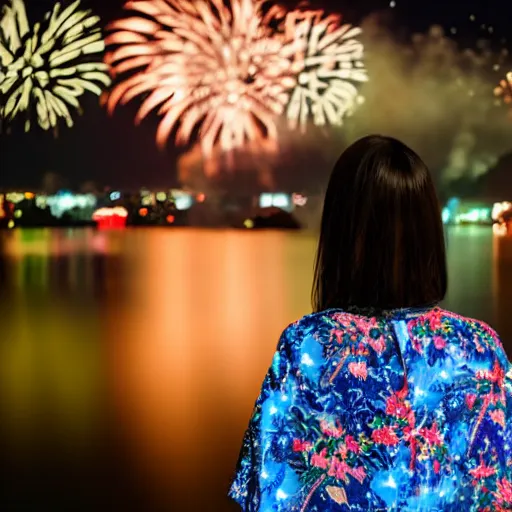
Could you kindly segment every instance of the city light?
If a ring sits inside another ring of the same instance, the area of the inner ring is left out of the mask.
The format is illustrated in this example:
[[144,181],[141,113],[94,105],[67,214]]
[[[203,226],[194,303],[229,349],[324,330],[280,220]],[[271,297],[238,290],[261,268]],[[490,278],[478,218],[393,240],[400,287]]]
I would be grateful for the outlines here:
[[116,207],[112,208],[101,208],[95,211],[92,216],[92,219],[97,222],[98,227],[101,229],[109,229],[124,228],[126,225],[128,215],[128,211],[122,207]]
[[286,211],[292,211],[293,207],[292,201],[290,195],[282,193],[265,193],[260,195],[259,204],[260,208],[268,208],[273,207],[285,210]]
[[498,221],[504,213],[508,211],[512,211],[512,202],[506,201],[502,201],[504,202],[500,202],[494,203],[492,210],[492,220],[494,221]]
[[44,207],[49,207],[52,215],[58,218],[62,218],[63,214],[75,208],[83,209],[88,208],[92,209],[96,207],[97,199],[95,195],[91,194],[73,194],[69,192],[65,192],[52,196],[39,196],[39,201],[36,201],[36,204],[44,205]]
[[292,201],[295,206],[302,207],[306,206],[308,199],[307,197],[301,194],[294,193],[293,195],[292,193]]
[[17,204],[24,200],[25,198],[25,194],[18,192],[8,192],[5,197],[7,201],[13,203],[13,204]]
[[175,202],[175,206],[177,210],[186,210],[192,207],[193,201],[192,196],[189,194],[180,192],[180,193],[176,192],[172,195],[174,195]]

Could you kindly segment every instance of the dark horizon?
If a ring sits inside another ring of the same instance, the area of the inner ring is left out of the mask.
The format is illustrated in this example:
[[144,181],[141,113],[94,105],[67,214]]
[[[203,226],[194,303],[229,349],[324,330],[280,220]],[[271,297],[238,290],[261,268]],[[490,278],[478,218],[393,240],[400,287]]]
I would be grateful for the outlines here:
[[[23,133],[22,123],[14,122],[11,134],[0,133],[0,187],[38,188],[45,173],[54,172],[62,176],[71,188],[77,188],[82,182],[95,181],[102,186],[137,188],[141,186],[177,186],[176,159],[186,148],[176,148],[170,140],[166,151],[157,150],[154,139],[158,118],[154,115],[136,128],[132,121],[138,105],[137,100],[117,110],[112,118],[99,105],[98,97],[87,93],[81,101],[84,113],[80,116],[74,113],[75,126],[69,130],[62,122],[57,139],[52,132],[44,132],[36,126],[29,134]],[[474,45],[477,39],[490,34],[480,25],[493,26],[492,42],[495,48],[508,44],[502,40],[512,27],[510,5],[502,0],[493,2],[472,1],[466,2],[458,1],[447,4],[404,2],[396,0],[396,7],[391,9],[387,0],[368,0],[358,6],[343,7],[333,0],[310,0],[311,6],[341,12],[345,22],[358,24],[372,12],[388,10],[393,18],[393,26],[407,34],[424,31],[433,24],[440,24],[453,39],[463,47]],[[102,18],[103,25],[122,15],[124,2],[118,0],[106,2],[102,0],[83,0],[81,5],[89,7]],[[47,0],[26,0],[28,17],[33,23],[50,9],[54,2]],[[297,162],[284,155],[278,165],[282,176],[292,180]],[[314,175],[310,167],[299,170],[302,176],[308,173]],[[285,4],[290,7],[301,3],[285,0]],[[457,28],[456,34],[449,33],[452,26]],[[316,143],[315,152],[321,152],[320,146]],[[468,17],[473,14],[476,19],[472,22]]]

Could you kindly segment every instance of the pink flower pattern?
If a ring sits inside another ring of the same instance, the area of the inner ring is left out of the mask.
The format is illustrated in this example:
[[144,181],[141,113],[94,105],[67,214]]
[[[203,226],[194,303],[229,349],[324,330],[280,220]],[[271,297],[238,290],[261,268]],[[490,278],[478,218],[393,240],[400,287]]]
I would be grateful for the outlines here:
[[[410,503],[414,502],[423,510],[448,510],[452,512],[512,512],[512,369],[497,335],[485,324],[436,308],[421,311],[402,310],[381,316],[336,310],[309,315],[289,327],[283,334],[276,358],[265,380],[245,440],[240,462],[230,495],[248,512],[271,509],[275,512],[343,512],[347,510],[412,510]],[[464,501],[453,503],[457,493],[441,492],[447,481],[464,490]],[[431,489],[422,495],[422,487]]]

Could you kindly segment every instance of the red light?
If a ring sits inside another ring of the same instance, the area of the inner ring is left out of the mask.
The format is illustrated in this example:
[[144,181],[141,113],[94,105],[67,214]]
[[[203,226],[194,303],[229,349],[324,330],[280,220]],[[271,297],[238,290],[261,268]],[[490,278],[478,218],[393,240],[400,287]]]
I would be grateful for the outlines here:
[[113,216],[99,218],[97,221],[98,229],[120,229],[126,227],[126,218],[116,215],[111,215]]
[[93,213],[92,219],[96,221],[99,229],[117,229],[126,227],[128,213],[125,209],[121,207],[115,208],[102,208]]
[[204,193],[200,193],[199,195],[198,193],[196,200],[197,198],[197,202],[202,203],[205,201],[206,197]]
[[166,218],[167,222],[170,224],[174,223],[175,219],[176,218],[172,215],[168,215]]
[[148,214],[148,209],[146,208],[143,208],[139,209],[139,215],[142,217],[146,217]]

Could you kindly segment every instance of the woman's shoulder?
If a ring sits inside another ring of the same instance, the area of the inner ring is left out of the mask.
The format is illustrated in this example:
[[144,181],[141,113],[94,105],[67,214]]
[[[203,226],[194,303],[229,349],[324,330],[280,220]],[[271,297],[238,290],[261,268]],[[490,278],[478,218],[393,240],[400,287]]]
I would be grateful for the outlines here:
[[504,368],[510,368],[510,361],[498,333],[487,323],[481,320],[465,316],[446,310],[439,308],[437,312],[437,322],[443,330],[448,341],[452,341],[461,344],[464,348],[465,352],[473,354],[477,359],[488,358],[492,360],[498,360]]
[[285,330],[286,337],[297,342],[309,336],[313,336],[318,339],[326,338],[333,339],[347,333],[358,337],[371,335],[375,337],[385,332],[389,323],[395,321],[404,321],[407,325],[407,330],[410,335],[425,336],[442,336],[453,342],[463,342],[467,350],[471,344],[478,352],[483,348],[493,351],[503,352],[503,347],[498,333],[488,324],[484,321],[461,315],[437,306],[424,309],[400,309],[381,314],[366,311],[356,310],[329,309],[304,315],[288,326]]
[[481,331],[489,335],[494,337],[499,338],[497,332],[487,323],[481,320],[463,315],[441,308],[436,308],[437,313],[442,317],[454,323],[458,323],[467,325],[473,329]]
[[445,329],[457,330],[460,335],[466,335],[472,338],[475,342],[477,339],[491,346],[497,346],[501,347],[501,342],[500,337],[496,331],[487,323],[481,320],[461,315],[445,309],[437,308],[437,313]]
[[362,316],[355,313],[336,308],[333,308],[307,314],[301,317],[289,325],[286,330],[293,331],[301,331],[308,330],[320,327],[339,327],[346,323],[357,325],[363,318]]
[[313,337],[318,341],[327,342],[336,340],[339,344],[348,332],[353,337],[361,338],[385,329],[385,325],[389,319],[382,317],[366,315],[360,312],[352,311],[348,311],[336,308],[334,308],[312,313],[305,315],[289,325],[284,332],[285,337],[295,341],[300,341],[308,338]]

